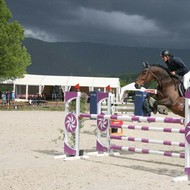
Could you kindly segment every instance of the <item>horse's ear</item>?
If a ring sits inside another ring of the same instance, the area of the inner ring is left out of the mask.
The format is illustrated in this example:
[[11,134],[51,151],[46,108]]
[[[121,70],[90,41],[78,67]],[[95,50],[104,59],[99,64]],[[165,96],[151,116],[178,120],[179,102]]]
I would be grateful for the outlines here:
[[150,66],[147,61],[144,61],[143,64],[144,68],[149,68]]

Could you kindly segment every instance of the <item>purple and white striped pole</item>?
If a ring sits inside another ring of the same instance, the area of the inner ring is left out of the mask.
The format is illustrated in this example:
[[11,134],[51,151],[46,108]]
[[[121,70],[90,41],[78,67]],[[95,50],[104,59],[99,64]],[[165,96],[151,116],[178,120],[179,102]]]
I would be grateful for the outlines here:
[[146,126],[130,125],[123,125],[111,124],[110,127],[113,128],[120,128],[125,129],[136,130],[151,131],[158,131],[170,133],[183,133],[183,134],[185,133],[185,129],[181,129],[169,128],[164,128],[154,127]]
[[131,121],[148,122],[158,122],[167,123],[182,124],[184,123],[184,119],[180,118],[171,118],[165,117],[167,118],[159,117],[151,117],[135,116],[129,116],[113,115],[93,114],[87,114],[84,113],[80,114],[80,117],[95,119],[99,118],[106,119],[120,120],[127,121]]
[[131,137],[125,136],[120,136],[116,135],[118,136],[111,135],[110,138],[113,139],[120,140],[124,140],[136,142],[149,143],[156,144],[160,144],[170,146],[174,146],[185,147],[185,143],[181,142],[165,141],[156,140],[152,139],[142,138]]
[[114,145],[111,145],[110,149],[115,150],[124,150],[132,152],[147,154],[152,154],[165,156],[172,157],[185,158],[185,154],[184,153],[180,153],[180,154],[167,151],[166,152],[153,150],[147,149],[143,149],[131,147],[127,147]]

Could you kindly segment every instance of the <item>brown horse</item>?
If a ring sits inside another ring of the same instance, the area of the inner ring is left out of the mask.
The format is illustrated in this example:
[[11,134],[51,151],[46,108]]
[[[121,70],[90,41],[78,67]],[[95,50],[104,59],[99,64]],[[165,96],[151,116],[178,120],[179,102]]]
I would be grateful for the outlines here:
[[157,83],[157,93],[155,97],[156,101],[155,103],[155,107],[157,107],[157,105],[164,105],[174,113],[180,116],[185,117],[185,98],[180,96],[178,88],[180,81],[175,77],[171,75],[167,68],[164,67],[160,65],[149,65],[146,63],[144,63],[144,68],[138,77],[135,82],[135,87],[139,89],[140,88],[146,83],[150,82],[154,79]]

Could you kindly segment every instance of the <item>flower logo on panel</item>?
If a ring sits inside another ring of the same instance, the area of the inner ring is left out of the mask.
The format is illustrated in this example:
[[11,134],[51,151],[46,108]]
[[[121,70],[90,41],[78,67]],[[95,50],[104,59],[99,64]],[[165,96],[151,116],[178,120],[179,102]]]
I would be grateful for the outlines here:
[[75,132],[77,125],[77,119],[75,115],[76,114],[70,113],[66,115],[65,120],[65,127],[67,131],[72,133]]
[[97,125],[100,131],[105,131],[107,129],[108,125],[108,119],[100,118],[98,118],[97,121]]

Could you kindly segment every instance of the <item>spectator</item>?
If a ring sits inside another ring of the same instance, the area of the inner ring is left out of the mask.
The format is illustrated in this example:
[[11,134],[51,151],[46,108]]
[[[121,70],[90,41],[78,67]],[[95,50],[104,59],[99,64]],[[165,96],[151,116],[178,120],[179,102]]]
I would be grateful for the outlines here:
[[32,98],[32,104],[33,106],[37,106],[37,96],[35,94]]
[[151,110],[151,113],[152,111],[155,115],[157,112],[161,114],[168,115],[168,112],[166,107],[164,106],[159,105],[155,106],[155,104],[156,100],[152,97],[150,95],[149,100],[149,102]]
[[151,107],[149,102],[150,98],[150,96],[151,95],[147,94],[144,100],[142,108],[143,108],[143,115],[146,116],[151,116]]
[[[110,90],[110,95],[111,109],[111,114],[115,114],[115,95],[113,90],[111,92]],[[116,128],[111,128],[111,133],[117,133],[118,131],[118,129]]]
[[9,105],[10,105],[10,95],[11,93],[7,91],[6,94],[6,104]]
[[10,99],[11,97],[11,102],[14,106],[15,100],[15,94],[13,90],[11,93]]
[[44,94],[42,94],[41,101],[42,105],[44,106],[46,103],[46,95]]
[[115,108],[114,110],[115,106],[114,103],[115,105],[115,96],[113,91],[111,92],[110,93],[110,97],[111,107],[113,107],[114,107],[114,108],[112,108],[112,114],[114,114],[115,110]]
[[37,94],[37,105],[39,106],[41,102],[42,98],[42,95],[41,94]]
[[29,100],[29,105],[32,106],[32,97],[30,95]]
[[2,104],[5,105],[6,105],[6,93],[4,91],[1,96],[2,100]]
[[[149,103],[151,110],[154,114],[156,114],[158,110],[158,106],[155,106],[155,104],[156,100],[151,96],[149,94]],[[156,103],[156,105],[157,105],[157,104]]]

